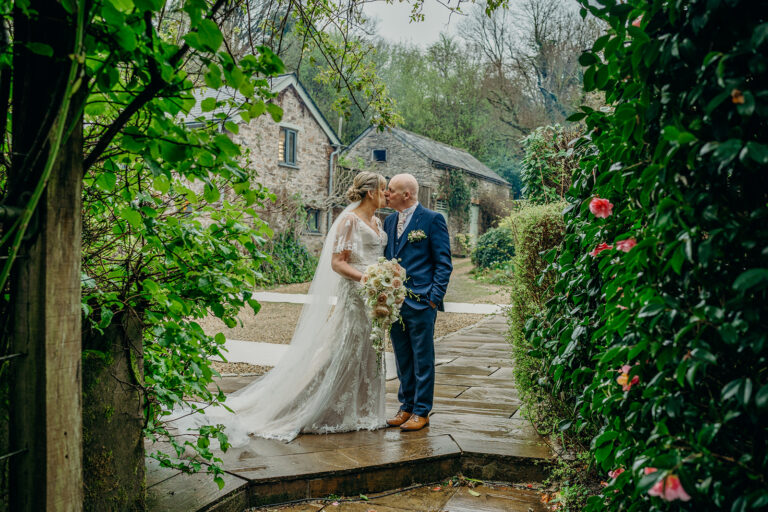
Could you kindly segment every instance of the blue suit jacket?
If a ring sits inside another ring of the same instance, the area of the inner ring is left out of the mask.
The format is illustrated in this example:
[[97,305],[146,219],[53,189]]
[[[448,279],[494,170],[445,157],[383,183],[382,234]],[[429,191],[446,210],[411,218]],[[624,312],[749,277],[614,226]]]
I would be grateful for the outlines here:
[[[406,286],[418,299],[409,297],[404,301],[411,307],[418,310],[429,308],[429,300],[437,305],[439,310],[444,310],[443,302],[452,270],[449,235],[446,222],[442,215],[419,204],[401,238],[397,239],[396,227],[398,217],[396,213],[390,215],[385,219],[384,228],[388,235],[388,243],[384,253],[387,259],[396,258],[401,259],[400,264],[405,268],[407,276]],[[408,241],[408,233],[421,229],[426,235],[425,239],[415,242]]]

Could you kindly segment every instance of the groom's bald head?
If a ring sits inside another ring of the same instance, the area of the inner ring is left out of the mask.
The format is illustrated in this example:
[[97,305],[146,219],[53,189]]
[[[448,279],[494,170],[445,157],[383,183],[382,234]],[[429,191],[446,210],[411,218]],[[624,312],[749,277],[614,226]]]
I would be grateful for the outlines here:
[[396,175],[390,179],[386,193],[388,204],[391,208],[400,211],[406,209],[414,205],[418,199],[419,184],[413,175],[405,173]]

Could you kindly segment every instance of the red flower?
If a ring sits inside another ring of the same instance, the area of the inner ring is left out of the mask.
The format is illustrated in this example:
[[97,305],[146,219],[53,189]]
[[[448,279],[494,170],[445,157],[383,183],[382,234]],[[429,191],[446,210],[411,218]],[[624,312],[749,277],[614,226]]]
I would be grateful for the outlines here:
[[[657,482],[648,492],[649,495],[659,497],[666,501],[673,501],[677,499],[683,501],[688,501],[692,498],[687,493],[680,482],[679,477],[673,474],[669,474]],[[657,471],[657,469],[652,467],[646,467],[644,470],[644,474],[648,475]]]
[[605,243],[600,243],[594,250],[589,253],[590,255],[594,257],[598,255],[601,251],[613,249],[613,246]]
[[640,28],[642,20],[642,16],[641,16],[637,18],[632,22],[632,26]]
[[623,365],[618,371],[620,372],[620,376],[615,381],[622,386],[623,391],[630,391],[631,387],[639,382],[639,376],[633,376],[631,380],[629,378],[629,373],[631,369],[631,365]]
[[613,204],[606,199],[595,197],[590,201],[589,206],[590,212],[599,218],[606,218],[610,216],[612,212]]
[[625,469],[621,467],[609,472],[608,475],[611,479],[615,479],[616,478],[622,473],[626,470]]
[[637,245],[637,240],[634,237],[616,242],[616,249],[625,252],[629,252],[633,247]]

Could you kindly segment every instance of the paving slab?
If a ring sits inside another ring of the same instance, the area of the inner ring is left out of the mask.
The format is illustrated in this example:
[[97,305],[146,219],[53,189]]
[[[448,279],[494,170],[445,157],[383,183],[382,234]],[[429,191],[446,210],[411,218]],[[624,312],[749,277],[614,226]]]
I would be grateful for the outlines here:
[[[447,336],[436,343],[436,376],[435,399],[429,427],[417,432],[402,432],[397,428],[323,435],[302,435],[288,443],[254,437],[246,447],[232,448],[226,453],[216,453],[226,473],[224,489],[219,490],[208,474],[187,475],[161,467],[154,461],[147,461],[147,484],[151,511],[180,510],[241,512],[244,508],[299,499],[324,497],[332,494],[354,496],[405,487],[413,484],[438,481],[460,472],[467,476],[489,480],[529,481],[543,478],[542,462],[550,460],[551,451],[527,421],[518,415],[520,401],[513,384],[510,348],[503,336],[507,324],[497,314],[458,334]],[[365,508],[366,503],[340,503],[338,510],[374,510],[378,511],[427,510],[458,512],[464,510],[517,510],[528,497],[517,494],[501,495],[488,492],[481,498],[452,490],[422,510],[395,499],[378,501],[376,507]],[[218,385],[227,393],[240,389],[259,376],[229,376],[219,380]],[[388,374],[386,403],[388,412],[394,413],[400,405],[396,399],[400,381]],[[308,506],[304,510],[318,510]]]
[[547,510],[540,500],[540,496],[537,492],[517,489],[509,489],[487,488],[482,485],[472,490],[480,496],[473,496],[468,488],[462,487],[451,497],[442,510],[446,512],[543,512]]

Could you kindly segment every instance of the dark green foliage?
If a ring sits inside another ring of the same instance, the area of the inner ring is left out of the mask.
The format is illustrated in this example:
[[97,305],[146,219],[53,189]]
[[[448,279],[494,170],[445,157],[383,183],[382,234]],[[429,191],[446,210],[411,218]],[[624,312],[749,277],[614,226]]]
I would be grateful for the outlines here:
[[269,247],[265,248],[265,252],[269,255],[268,259],[262,262],[260,268],[261,276],[256,280],[260,286],[267,286],[306,282],[312,279],[317,265],[317,259],[300,241],[292,231],[286,231],[276,235],[272,240]]
[[[633,0],[627,3],[583,1],[584,11],[607,21],[611,28],[582,58],[586,90],[604,90],[611,111],[584,110],[570,119],[585,120],[590,141],[597,150],[585,157],[570,192],[565,239],[560,252],[547,255],[561,276],[546,312],[528,322],[527,336],[545,374],[538,384],[551,396],[561,397],[571,412],[560,425],[564,431],[590,439],[596,465],[602,474],[619,467],[626,470],[598,495],[590,499],[588,510],[764,510],[768,503],[768,358],[768,250],[768,20],[768,4],[761,2],[705,0],[678,2]],[[667,503],[647,492],[667,475],[677,475],[692,501]],[[599,220],[587,209],[591,199],[598,196],[614,203],[613,214]],[[632,237],[638,244],[627,253],[611,248],[593,257],[589,253],[600,243],[612,244]],[[623,364],[638,381],[627,391],[617,381]],[[659,470],[645,475],[648,466]]]
[[491,228],[478,238],[477,243],[471,254],[471,261],[477,267],[484,269],[489,269],[499,267],[509,262],[515,254],[515,249],[511,229],[499,227],[497,228]]
[[566,191],[570,188],[572,177],[578,165],[580,154],[568,145],[581,134],[581,129],[576,126],[566,128],[558,124],[551,126],[546,126],[538,128],[521,140],[524,153],[521,166],[520,179],[523,185],[522,192],[526,199],[535,203],[543,203],[563,200]]

